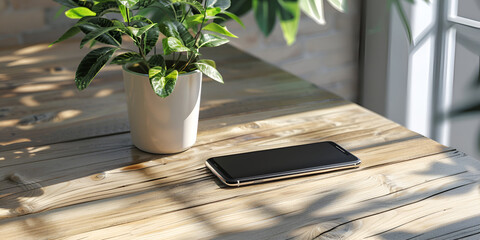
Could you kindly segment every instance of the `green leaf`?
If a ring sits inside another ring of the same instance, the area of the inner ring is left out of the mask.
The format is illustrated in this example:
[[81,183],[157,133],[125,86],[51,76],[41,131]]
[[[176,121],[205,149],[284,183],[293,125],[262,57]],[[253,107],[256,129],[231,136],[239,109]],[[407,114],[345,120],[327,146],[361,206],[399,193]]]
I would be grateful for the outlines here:
[[148,59],[148,63],[150,67],[154,67],[158,66],[165,67],[165,61],[162,55],[158,54],[156,55],[151,56],[149,60]]
[[[346,0],[328,0],[329,3],[337,10],[341,12],[345,12],[346,10]],[[412,2],[413,4],[413,1]]]
[[170,37],[162,39],[162,44],[165,56],[170,54],[173,52],[181,52],[190,51],[190,49],[184,46],[182,42],[178,39],[174,37]]
[[206,14],[208,17],[212,17],[217,15],[218,14],[222,12],[222,9],[218,7],[214,7],[216,8],[209,8],[206,10]]
[[200,14],[196,14],[194,15],[188,16],[185,20],[186,23],[188,28],[192,28],[192,29],[197,25],[202,23],[204,19],[204,15]]
[[266,36],[270,35],[274,27],[276,19],[276,4],[278,4],[274,1],[266,0],[253,0],[253,7],[255,15],[256,20],[259,27],[263,34]]
[[174,37],[181,40],[185,46],[190,47],[194,45],[195,40],[191,34],[185,26],[181,23],[177,21],[165,21],[159,24],[159,26],[160,32],[167,37]]
[[207,8],[213,8],[217,7],[221,9],[221,10],[225,10],[229,8],[231,5],[231,1],[229,0],[206,0],[206,4]]
[[[80,22],[75,25],[76,26],[83,32],[87,35],[91,32],[94,31],[99,31],[99,29],[103,29],[105,28],[112,27],[115,25],[111,20],[104,18],[94,17],[88,19],[84,21],[81,20]],[[117,31],[111,31],[109,32],[101,35],[94,39],[102,43],[113,45],[117,46],[122,43],[122,40],[121,33]]]
[[237,36],[228,31],[228,29],[224,26],[222,26],[216,23],[212,22],[205,26],[203,29],[204,30],[215,32],[223,35],[231,37],[238,38]]
[[171,5],[170,3],[161,1],[153,4],[146,8],[141,9],[137,12],[137,16],[142,16],[149,19],[153,22],[160,23],[166,21],[171,21],[175,20],[175,16],[172,10]]
[[175,87],[178,76],[178,72],[179,71],[175,70],[171,72],[166,76],[162,76],[162,75],[163,74],[159,73],[153,75],[153,77],[151,73],[159,72],[158,70],[154,68],[152,72],[151,68],[149,72],[150,82],[152,88],[157,95],[163,98],[164,98],[170,95],[173,91]]
[[94,11],[97,15],[98,16],[102,16],[108,13],[118,13],[120,12],[119,7],[116,1],[115,0],[111,0],[109,1],[101,2],[97,4],[92,7],[92,11]]
[[[149,53],[155,46],[158,40],[160,32],[158,28],[159,27],[150,27],[142,36],[144,48],[145,55]],[[142,28],[152,24],[152,22],[148,19],[141,16],[136,16],[132,18],[132,22],[131,23],[133,27],[138,28]]]
[[193,64],[200,70],[200,71],[209,77],[218,82],[223,83],[223,79],[219,72],[216,69],[214,61],[210,60],[202,59],[204,60],[200,60]]
[[138,37],[139,37],[151,28],[157,25],[155,24],[157,23],[152,23],[154,24],[151,24],[144,26],[140,28],[130,27],[128,27],[133,34]]
[[207,64],[216,69],[216,64],[213,60],[207,59],[204,59],[197,61],[203,63]]
[[74,26],[68,30],[58,39],[49,45],[49,47],[50,47],[55,44],[70,38],[74,36],[80,32],[80,29],[78,27]]
[[216,47],[225,44],[229,42],[229,40],[225,38],[211,34],[202,34],[198,45],[199,45],[198,48],[205,47]]
[[187,4],[193,7],[201,13],[203,13],[205,10],[201,3],[200,3],[195,0],[171,0],[172,3],[180,3]]
[[123,65],[129,63],[134,63],[143,61],[143,59],[138,53],[134,52],[127,52],[122,54],[121,54],[112,59],[111,64]]
[[157,0],[140,0],[134,7],[134,9],[141,9],[146,8],[157,2]]
[[282,28],[284,37],[288,45],[294,44],[296,38],[300,17],[300,8],[297,0],[278,0],[277,10],[280,18],[280,24]]
[[158,66],[156,66],[149,69],[149,78],[152,79],[154,77],[164,77],[165,75],[166,69],[164,67]]
[[68,18],[75,19],[80,19],[84,17],[91,16],[96,16],[96,13],[85,7],[75,7],[77,8],[73,8],[66,11],[65,14]]
[[130,10],[128,8],[123,5],[119,5],[118,7],[122,16],[122,17],[124,20],[124,22],[130,22],[130,17],[128,17],[132,15],[126,13]]
[[146,32],[150,30],[151,28],[156,26],[157,24],[158,23],[154,23],[141,27],[137,33],[137,36],[141,36],[142,35]]
[[226,15],[235,21],[239,24],[244,28],[245,28],[245,25],[244,24],[238,16],[232,13],[227,11],[224,11],[221,13]]
[[322,25],[325,24],[324,10],[323,5],[323,0],[299,0],[299,4],[301,9],[303,12],[317,23]]
[[101,47],[90,52],[84,57],[77,68],[75,78],[75,82],[78,89],[81,90],[85,89],[91,82],[98,73],[106,64],[111,57],[118,48],[110,47]]
[[118,0],[121,4],[127,8],[131,8],[140,1],[138,0]]
[[[112,27],[100,28],[99,28],[88,33],[82,40],[80,44],[80,48],[84,48],[82,47],[91,40],[95,39],[113,30],[117,29],[116,25]],[[112,37],[111,39],[113,40],[110,45],[114,45],[120,47],[121,44]]]

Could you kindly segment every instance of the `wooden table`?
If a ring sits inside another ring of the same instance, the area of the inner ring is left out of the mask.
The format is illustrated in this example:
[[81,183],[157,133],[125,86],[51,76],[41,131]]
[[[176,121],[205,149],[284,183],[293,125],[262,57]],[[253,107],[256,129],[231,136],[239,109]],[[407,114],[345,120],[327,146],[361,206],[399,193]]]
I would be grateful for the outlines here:
[[[0,51],[0,238],[5,239],[137,239],[335,239],[339,238],[362,239],[454,239],[462,237],[480,239],[480,162],[456,150],[439,144],[363,108],[228,46],[206,51],[206,56],[216,59],[226,83],[222,85],[206,79],[203,90],[197,145],[187,151],[172,155],[154,155],[137,150],[131,143],[120,67],[107,66],[87,90],[78,93],[73,84],[74,71],[85,51],[78,51],[78,42],[66,42],[49,49],[46,44]],[[363,163],[359,169],[342,171],[237,188],[223,186],[206,168],[203,161],[212,156],[316,142],[335,141],[362,159]]]

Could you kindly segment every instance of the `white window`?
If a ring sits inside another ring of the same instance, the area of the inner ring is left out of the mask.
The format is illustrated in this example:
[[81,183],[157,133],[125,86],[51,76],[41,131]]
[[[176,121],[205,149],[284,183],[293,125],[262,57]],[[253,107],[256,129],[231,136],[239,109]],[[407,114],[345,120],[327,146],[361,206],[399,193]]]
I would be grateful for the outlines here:
[[451,119],[449,113],[453,110],[480,100],[480,84],[475,86],[480,70],[480,1],[476,0],[416,1],[415,5],[404,2],[403,7],[406,11],[412,32],[413,43],[409,44],[400,15],[396,9],[385,11],[387,1],[365,1],[365,12],[363,68],[361,95],[361,104],[415,131],[432,138],[443,144],[455,147],[479,158],[480,114]]

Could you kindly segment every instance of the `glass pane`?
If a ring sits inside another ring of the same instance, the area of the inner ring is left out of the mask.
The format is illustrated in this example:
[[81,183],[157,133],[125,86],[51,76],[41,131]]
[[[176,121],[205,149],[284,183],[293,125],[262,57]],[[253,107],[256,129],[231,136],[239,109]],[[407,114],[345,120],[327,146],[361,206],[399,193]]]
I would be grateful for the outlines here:
[[[452,100],[453,109],[463,108],[479,102],[480,84],[479,80],[480,68],[480,40],[480,30],[476,30],[469,28],[458,28],[457,33],[455,51],[454,75],[453,88],[453,96]],[[451,146],[465,152],[470,155],[480,159],[480,111],[475,113],[454,117],[451,121],[450,140]]]
[[467,18],[472,20],[479,21],[480,23],[480,0],[458,0],[458,11],[457,15],[461,17]]

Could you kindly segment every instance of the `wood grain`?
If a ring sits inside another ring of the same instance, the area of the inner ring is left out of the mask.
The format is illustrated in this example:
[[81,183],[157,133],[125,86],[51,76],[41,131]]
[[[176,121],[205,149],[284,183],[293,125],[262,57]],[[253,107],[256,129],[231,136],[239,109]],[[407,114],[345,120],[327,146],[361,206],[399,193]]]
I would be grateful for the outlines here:
[[[357,105],[344,100],[228,46],[204,53],[215,57],[227,83],[222,85],[206,79],[203,89],[198,139],[194,147],[182,153],[170,155],[154,155],[137,150],[131,143],[119,67],[109,67],[86,91],[76,92],[71,79],[81,53],[61,54],[70,49],[76,50],[76,42],[68,42],[48,51],[43,44],[23,49],[0,51],[0,163],[0,234],[7,239],[303,239],[448,239],[480,237],[480,162],[452,148],[441,145]],[[223,185],[205,168],[204,161],[213,156],[309,143],[333,140],[363,160],[360,169],[336,172],[237,188],[229,188]]]

